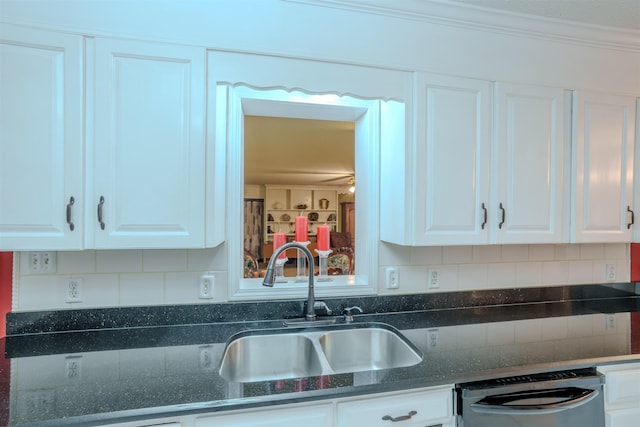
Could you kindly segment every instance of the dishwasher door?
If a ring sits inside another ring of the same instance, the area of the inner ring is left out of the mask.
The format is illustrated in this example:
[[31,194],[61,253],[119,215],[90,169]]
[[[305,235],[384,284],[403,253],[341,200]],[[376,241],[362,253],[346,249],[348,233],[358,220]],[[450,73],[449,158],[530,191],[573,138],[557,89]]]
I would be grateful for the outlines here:
[[605,427],[603,387],[604,377],[593,368],[579,370],[555,372],[504,378],[458,385],[456,389],[458,396],[458,425],[465,427],[599,427]]

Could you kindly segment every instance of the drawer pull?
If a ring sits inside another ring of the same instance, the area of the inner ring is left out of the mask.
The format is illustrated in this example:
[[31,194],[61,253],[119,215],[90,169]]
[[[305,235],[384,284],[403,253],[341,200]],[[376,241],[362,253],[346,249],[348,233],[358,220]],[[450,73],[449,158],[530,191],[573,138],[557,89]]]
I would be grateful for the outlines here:
[[66,221],[71,231],[74,231],[75,226],[73,221],[72,220],[72,206],[74,205],[75,201],[74,197],[72,195],[69,200],[69,202],[66,207]]
[[484,229],[487,223],[487,219],[488,215],[487,209],[485,205],[485,203],[482,203],[481,207],[483,211],[483,221],[481,225],[481,228]]
[[99,202],[97,209],[97,212],[98,220],[101,230],[105,230],[105,224],[103,220],[103,206],[105,202],[105,200],[103,196],[101,196]]
[[382,416],[382,420],[388,421],[395,422],[403,421],[411,419],[414,415],[417,415],[417,411],[411,411],[406,415],[400,416],[395,418],[389,415]]
[[631,227],[635,222],[635,218],[634,211],[630,209],[630,206],[627,206],[627,213],[628,211],[631,215],[631,220],[628,224],[627,222],[627,229],[630,229]]

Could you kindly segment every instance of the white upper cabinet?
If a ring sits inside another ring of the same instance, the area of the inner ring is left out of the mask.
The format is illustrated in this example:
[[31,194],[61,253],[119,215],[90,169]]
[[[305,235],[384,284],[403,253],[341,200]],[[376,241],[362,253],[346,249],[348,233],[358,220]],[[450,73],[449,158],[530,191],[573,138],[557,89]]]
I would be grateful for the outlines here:
[[84,200],[83,151],[83,37],[24,29],[3,23],[0,27],[0,250],[59,249],[81,249],[83,241],[83,223],[82,216]]
[[[416,82],[415,146],[406,153],[406,165],[413,175],[405,179],[414,189],[405,193],[407,199],[400,205],[411,211],[404,216],[411,227],[392,227],[393,211],[404,212],[392,206],[398,206],[398,202],[389,203],[383,194],[383,231],[387,220],[389,228],[398,231],[382,233],[383,239],[394,243],[413,245],[473,245],[493,243],[555,243],[567,241],[568,194],[565,190],[569,166],[566,154],[568,150],[566,101],[567,93],[561,89],[499,83],[478,80],[418,74]],[[383,174],[394,160],[392,152],[386,155],[383,148],[382,162]],[[399,197],[390,190],[388,196]]]
[[88,176],[93,178],[88,199],[94,208],[87,210],[87,220],[91,225],[87,246],[98,248],[170,248],[203,247],[205,243],[205,140],[204,130],[205,110],[205,50],[200,48],[108,39],[95,39],[94,91],[94,127],[91,133],[93,150],[88,157]]
[[572,241],[580,243],[585,242],[631,242],[633,210],[633,173],[635,118],[635,98],[632,97],[577,91],[573,94],[573,188]]
[[415,126],[416,145],[411,167],[415,175],[414,208],[414,232],[409,237],[410,243],[418,245],[480,244],[487,242],[488,218],[491,129],[491,85],[487,81],[427,75],[419,73],[417,77],[417,88]]
[[570,127],[568,110],[570,93],[559,88],[495,83],[495,111],[494,160],[492,179],[492,197],[491,210],[499,215],[491,223],[495,236],[492,240],[498,243],[559,243],[568,241],[569,198],[568,187],[570,164],[568,131]]

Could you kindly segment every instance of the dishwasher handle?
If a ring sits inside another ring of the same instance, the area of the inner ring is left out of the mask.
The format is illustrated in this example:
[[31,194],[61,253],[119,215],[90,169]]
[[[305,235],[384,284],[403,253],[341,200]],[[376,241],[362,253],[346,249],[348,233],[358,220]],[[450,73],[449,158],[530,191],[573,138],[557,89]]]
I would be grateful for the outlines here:
[[594,389],[586,389],[573,387],[526,391],[488,396],[470,405],[472,410],[479,413],[494,414],[520,414],[518,415],[530,414],[534,415],[554,413],[572,409],[587,403],[599,395],[599,391]]

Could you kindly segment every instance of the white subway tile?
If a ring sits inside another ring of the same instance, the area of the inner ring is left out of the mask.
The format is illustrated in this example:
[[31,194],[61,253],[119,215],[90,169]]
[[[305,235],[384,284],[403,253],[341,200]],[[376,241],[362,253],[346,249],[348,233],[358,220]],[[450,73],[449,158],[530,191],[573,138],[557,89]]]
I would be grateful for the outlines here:
[[570,277],[569,270],[569,261],[556,261],[554,262],[543,262],[542,269],[543,269],[542,278],[542,283],[545,285],[564,285],[570,283],[569,278]]
[[496,245],[490,245],[486,246],[477,246],[473,247],[473,255],[472,253],[474,263],[492,263],[501,261],[501,247]]
[[494,289],[507,288],[513,287],[516,281],[515,279],[516,275],[516,263],[507,263],[503,262],[501,263],[496,263],[488,265],[488,288]]
[[442,247],[443,257],[442,264],[464,264],[473,262],[473,246],[451,246],[449,247]]
[[86,250],[84,251],[61,251],[57,252],[57,274],[73,274],[96,273],[96,252],[93,250]]
[[527,263],[521,262],[516,264],[516,286],[539,286],[543,284],[542,279],[542,263],[538,262],[529,262]]
[[97,272],[102,273],[119,273],[142,272],[142,250],[102,250],[96,252],[97,260]]
[[211,272],[215,275],[214,294],[214,298],[210,299],[199,299],[199,285],[202,272],[172,273],[166,273],[165,278],[165,304],[204,304],[208,303],[226,301],[228,297],[227,292],[227,272]]
[[176,249],[172,250],[143,250],[143,271],[148,272],[186,271],[187,267],[187,250],[183,249]]
[[569,280],[570,284],[584,284],[593,283],[593,265],[592,261],[569,261]]
[[529,261],[551,261],[556,260],[555,245],[540,244],[529,245]]
[[458,266],[458,290],[468,290],[487,289],[487,276],[488,278],[487,269],[488,269],[487,264],[462,264]]
[[581,244],[580,247],[580,259],[585,260],[593,260],[602,259],[605,257],[605,253],[604,244]]
[[529,260],[529,245],[502,245],[501,248],[501,261],[506,262],[524,262]]
[[556,245],[556,260],[580,260],[580,245],[576,244],[563,244],[561,245]]
[[160,305],[165,303],[164,274],[160,273],[148,273],[144,274],[122,274],[120,277],[119,288],[120,306],[137,306]]
[[627,259],[629,256],[629,245],[624,243],[610,243],[604,245],[605,252],[604,257],[608,259]]
[[227,250],[226,245],[222,244],[214,248],[200,249],[191,249],[187,250],[187,271],[194,271],[201,272],[215,270],[227,270]]
[[19,290],[17,294],[18,307],[13,311],[28,311],[52,309],[64,307],[64,295],[63,297],[64,288],[58,286],[56,282],[57,276],[21,276],[19,284]]
[[416,247],[411,249],[411,265],[439,264],[442,264],[442,247],[438,246],[433,247]]
[[455,291],[459,289],[459,265],[442,265],[440,266],[432,266],[433,268],[437,268],[440,272],[440,285],[439,289],[431,289],[431,291],[442,292],[451,292]]
[[[82,278],[82,302],[78,303],[66,303],[67,308],[89,308],[112,307],[117,307],[119,303],[119,278],[117,274],[95,274],[91,275],[75,275],[73,276]],[[67,285],[67,278],[62,278],[61,283],[63,290]]]
[[379,258],[381,266],[395,266],[408,265],[410,262],[412,249],[410,247],[400,246],[383,242],[379,246]]

